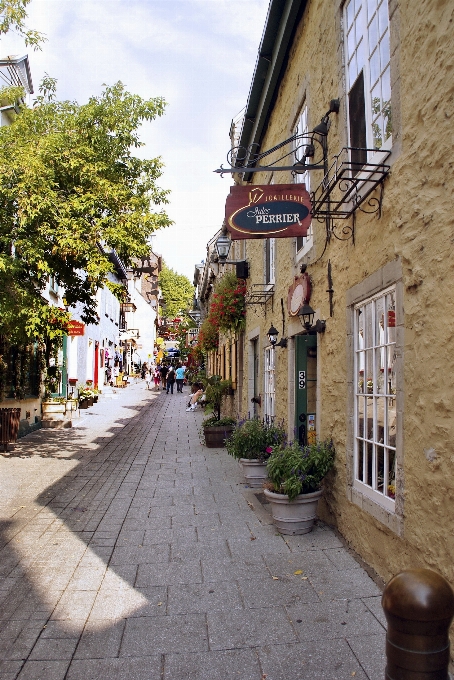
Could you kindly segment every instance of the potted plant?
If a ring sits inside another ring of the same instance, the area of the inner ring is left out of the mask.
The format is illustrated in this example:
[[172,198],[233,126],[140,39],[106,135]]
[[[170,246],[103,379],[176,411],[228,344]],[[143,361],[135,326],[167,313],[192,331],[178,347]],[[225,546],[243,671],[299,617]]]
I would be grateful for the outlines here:
[[66,397],[47,397],[42,403],[42,428],[52,428],[71,427],[71,413],[67,414],[67,401]]
[[222,399],[231,389],[231,381],[222,379],[218,374],[209,378],[203,380],[205,387],[205,402],[207,406],[205,413],[212,413],[212,415],[203,421],[202,425],[206,446],[210,448],[216,448],[223,447],[225,441],[232,433],[236,420],[232,418],[221,418],[221,409]]
[[79,409],[87,409],[89,405],[93,405],[92,396],[92,392],[89,388],[85,386],[81,386],[79,389],[78,399],[79,397]]
[[245,479],[250,488],[259,488],[263,486],[263,482],[267,479],[266,463],[275,446],[283,444],[286,440],[286,433],[282,426],[265,422],[257,418],[239,421],[226,443],[226,447],[229,454],[238,459],[242,466]]
[[288,444],[283,444],[275,447],[267,463],[267,469],[270,482],[264,493],[271,505],[273,520],[280,533],[293,535],[311,532],[316,516],[316,511],[318,500],[322,494],[321,484],[325,476],[333,467],[335,452],[332,441],[324,441],[304,446],[295,441]]
[[52,418],[56,414],[64,414],[66,409],[66,397],[54,397],[46,396],[42,403],[42,414],[43,418],[47,417]]

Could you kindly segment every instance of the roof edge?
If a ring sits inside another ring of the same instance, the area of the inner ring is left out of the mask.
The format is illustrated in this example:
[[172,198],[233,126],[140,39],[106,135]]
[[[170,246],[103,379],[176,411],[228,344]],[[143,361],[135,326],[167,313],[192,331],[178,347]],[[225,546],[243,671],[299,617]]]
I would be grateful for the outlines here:
[[264,131],[265,126],[273,104],[283,65],[293,42],[294,33],[301,14],[307,4],[307,0],[271,0],[260,45],[245,112],[244,122],[238,146],[247,147],[253,143],[260,144]]

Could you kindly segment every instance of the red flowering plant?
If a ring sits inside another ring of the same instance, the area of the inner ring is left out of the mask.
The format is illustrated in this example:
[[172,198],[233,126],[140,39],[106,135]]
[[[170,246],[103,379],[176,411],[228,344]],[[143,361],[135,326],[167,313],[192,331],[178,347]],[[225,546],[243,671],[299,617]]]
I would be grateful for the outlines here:
[[216,319],[211,317],[211,312],[208,317],[203,322],[200,327],[198,339],[198,345],[203,352],[207,352],[218,349],[219,343],[219,326]]
[[205,369],[205,360],[203,352],[199,344],[190,347],[186,361],[186,371],[185,376],[190,384],[200,381]]
[[246,286],[244,281],[238,278],[233,272],[229,272],[222,277],[216,286],[212,302],[210,308],[209,318],[216,319],[219,330],[223,332],[238,332],[244,329],[245,325],[245,317],[246,311],[245,302]]

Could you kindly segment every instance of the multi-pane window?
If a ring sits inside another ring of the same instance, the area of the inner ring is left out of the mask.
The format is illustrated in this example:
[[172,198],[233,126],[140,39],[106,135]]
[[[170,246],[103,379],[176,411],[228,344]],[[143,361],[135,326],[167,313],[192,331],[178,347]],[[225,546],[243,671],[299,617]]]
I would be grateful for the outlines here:
[[275,238],[269,238],[264,240],[264,247],[265,251],[264,255],[265,259],[265,266],[264,270],[265,276],[265,284],[271,285],[275,283]]
[[395,289],[391,288],[359,304],[355,308],[355,442],[354,485],[366,494],[389,509],[393,510],[396,486],[395,475],[396,453],[396,381],[397,377],[396,362],[396,342]]
[[275,415],[275,348],[272,346],[265,349],[265,365],[264,384],[265,390],[264,411],[264,415],[266,422],[272,422]]
[[[298,117],[292,133],[294,135],[306,135],[308,132],[308,112],[307,107],[305,104],[302,108]],[[309,140],[296,139],[294,142],[294,162],[296,163],[303,158],[305,148]],[[296,242],[296,249],[297,253],[310,243],[312,243],[312,223],[308,230],[306,237],[302,236],[297,237]],[[307,171],[303,173],[294,173],[294,183],[304,183],[308,191],[310,191],[310,173]],[[310,159],[306,159],[306,163],[310,161]]]
[[[390,145],[392,130],[391,107],[390,50],[388,0],[350,0],[346,3],[344,16],[346,35],[347,82],[350,146],[359,149],[371,148],[376,149],[386,148],[386,141]],[[364,153],[352,151],[352,162],[364,163],[367,159]]]
[[54,275],[50,275],[49,278],[49,288],[52,293],[57,294],[58,294],[59,290],[59,286],[56,279]]

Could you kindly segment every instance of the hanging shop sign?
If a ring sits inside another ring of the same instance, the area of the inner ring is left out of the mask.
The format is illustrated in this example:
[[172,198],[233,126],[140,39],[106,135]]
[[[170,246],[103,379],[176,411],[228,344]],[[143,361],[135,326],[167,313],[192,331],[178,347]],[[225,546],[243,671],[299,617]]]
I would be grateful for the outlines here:
[[69,337],[70,336],[83,336],[84,334],[85,328],[85,324],[79,321],[75,320],[70,320],[67,325],[67,329]]
[[311,203],[310,196],[303,184],[295,184],[232,186],[226,201],[226,210],[225,214],[227,227],[233,240],[260,238],[306,236],[311,222]]
[[309,302],[311,294],[311,283],[310,276],[306,273],[294,278],[294,283],[289,287],[287,302],[288,311],[290,316],[296,316],[302,307]]

